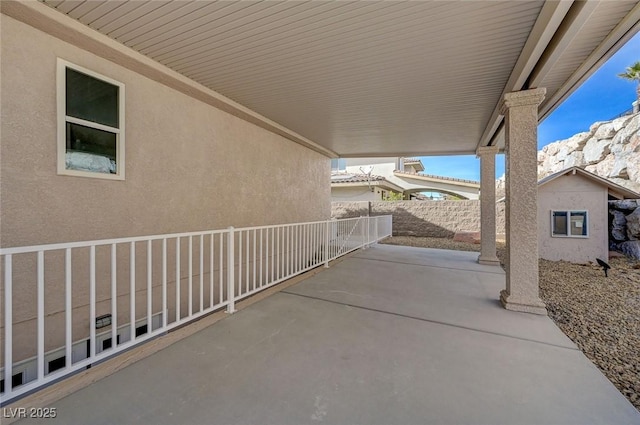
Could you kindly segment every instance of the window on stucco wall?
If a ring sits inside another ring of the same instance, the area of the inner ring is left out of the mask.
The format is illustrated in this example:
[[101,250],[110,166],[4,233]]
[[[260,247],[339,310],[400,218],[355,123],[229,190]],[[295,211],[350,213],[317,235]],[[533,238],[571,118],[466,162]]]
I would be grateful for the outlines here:
[[120,180],[124,180],[124,84],[58,58],[58,174]]
[[335,159],[331,159],[331,170],[334,171],[345,171],[346,169],[346,159],[342,158],[333,158]]
[[570,237],[583,238],[588,237],[588,228],[587,211],[581,210],[553,210],[551,213],[551,235],[554,237]]

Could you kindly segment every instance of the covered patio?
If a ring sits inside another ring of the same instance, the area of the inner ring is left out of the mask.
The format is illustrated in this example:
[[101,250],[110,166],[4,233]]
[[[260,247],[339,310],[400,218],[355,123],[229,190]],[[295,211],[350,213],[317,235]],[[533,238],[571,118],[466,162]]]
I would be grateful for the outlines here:
[[481,159],[482,236],[481,264],[495,265],[495,154],[506,153],[506,284],[499,298],[506,309],[546,315],[538,294],[536,205],[537,159],[537,125],[640,29],[640,3],[636,1],[603,2],[597,1],[451,2],[215,2],[205,5],[195,2],[158,1],[142,5],[135,2],[48,0],[41,2],[5,1],[1,13],[164,85],[328,157],[350,157],[475,154]]
[[[213,325],[171,346],[51,405],[58,416],[47,421],[52,424],[173,424],[177,423],[262,424],[403,424],[432,423],[444,424],[637,423],[640,414],[547,317],[503,310],[495,294],[504,286],[504,273],[497,267],[478,265],[474,253],[383,245],[377,245],[355,252],[328,269],[249,306]],[[39,420],[23,420],[20,424],[39,423]]]
[[[481,160],[482,252],[477,254],[378,246],[358,252],[336,265],[241,311],[52,405],[58,416],[49,423],[387,423],[637,423],[639,414],[549,320],[538,292],[536,126],[640,29],[640,1],[405,2],[313,1],[153,1],[9,0],[0,2],[2,24],[2,259],[3,407],[44,405],[14,397],[57,379],[56,370],[91,375],[102,366],[151,345],[158,335],[222,307],[233,313],[235,286],[247,298],[254,290],[286,280],[280,270],[305,271],[330,260],[330,249],[342,254],[355,230],[364,246],[381,234],[371,222],[340,226],[329,221],[329,158],[476,154]],[[89,149],[67,129],[86,126],[112,138],[114,174],[78,173],[65,162],[75,149]],[[123,119],[108,125],[70,113],[76,73],[117,93],[109,111]],[[495,249],[495,157],[500,152],[506,157],[506,273],[500,268]],[[46,271],[46,249],[58,249],[55,272]],[[36,257],[14,266],[12,256],[27,251]],[[31,375],[13,364],[22,360],[33,363]],[[134,349],[100,364],[112,353]],[[111,325],[110,337],[95,332]],[[44,323],[54,313],[58,324]]]

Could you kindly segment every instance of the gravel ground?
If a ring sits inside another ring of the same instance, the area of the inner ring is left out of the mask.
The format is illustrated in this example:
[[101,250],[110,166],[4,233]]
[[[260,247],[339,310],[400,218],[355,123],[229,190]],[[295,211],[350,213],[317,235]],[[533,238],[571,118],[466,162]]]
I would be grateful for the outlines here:
[[[609,277],[605,277],[601,268],[593,264],[576,264],[560,261],[539,260],[540,296],[547,306],[549,315],[556,324],[583,352],[636,408],[640,411],[640,261],[623,258],[610,258]],[[480,245],[456,242],[451,239],[399,236],[386,239],[382,243],[399,245],[468,251],[480,251]],[[497,242],[497,253],[500,260],[504,258],[504,242]]]

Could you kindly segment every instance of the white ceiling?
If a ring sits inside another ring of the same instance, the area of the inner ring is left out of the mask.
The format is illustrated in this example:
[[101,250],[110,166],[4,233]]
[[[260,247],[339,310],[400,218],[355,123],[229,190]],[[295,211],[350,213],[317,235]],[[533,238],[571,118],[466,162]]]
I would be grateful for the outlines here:
[[478,145],[501,143],[499,134],[501,118],[497,106],[503,93],[524,88],[547,87],[547,97],[540,109],[540,118],[549,112],[640,27],[640,5],[638,1],[591,1],[587,2],[499,1],[456,2],[444,1],[110,1],[43,0],[47,4],[61,12],[324,147],[342,156],[381,156],[474,153]]

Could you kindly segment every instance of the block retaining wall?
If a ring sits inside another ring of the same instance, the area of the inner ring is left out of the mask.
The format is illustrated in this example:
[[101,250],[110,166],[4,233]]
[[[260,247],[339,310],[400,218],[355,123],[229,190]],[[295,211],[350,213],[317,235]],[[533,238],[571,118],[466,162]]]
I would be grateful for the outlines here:
[[[480,231],[480,200],[465,200],[463,201],[399,201],[347,202],[332,202],[332,218],[344,218],[371,215],[393,215],[393,236],[402,236],[444,237],[451,238],[457,232],[475,232]],[[504,203],[497,203],[496,208],[496,233],[504,234],[505,224]]]

